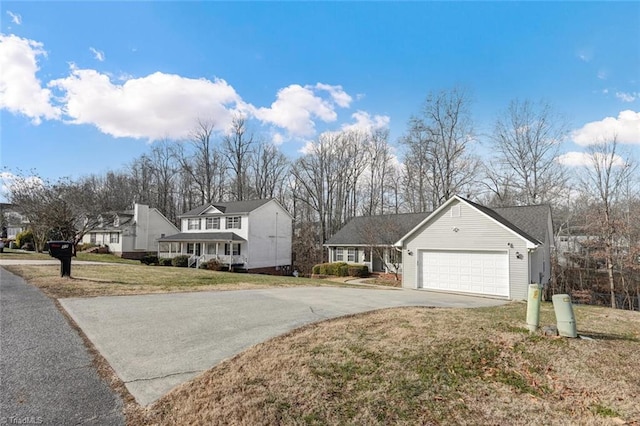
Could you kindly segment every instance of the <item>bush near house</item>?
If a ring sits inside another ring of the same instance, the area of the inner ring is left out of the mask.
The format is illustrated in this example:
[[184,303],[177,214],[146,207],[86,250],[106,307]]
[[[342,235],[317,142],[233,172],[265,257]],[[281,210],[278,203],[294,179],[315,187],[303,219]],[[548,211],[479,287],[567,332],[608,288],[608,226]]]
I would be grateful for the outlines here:
[[21,248],[25,245],[29,245],[34,246],[34,239],[33,234],[31,230],[24,230],[26,231],[21,232],[16,235],[16,241],[15,241],[18,248]]
[[209,260],[209,261],[201,263],[199,266],[200,269],[203,269],[215,271],[220,271],[225,269],[225,266],[221,264],[221,263],[214,259]]
[[171,259],[172,261],[172,266],[177,267],[188,267],[189,256],[187,255],[180,255]]
[[162,266],[173,266],[171,258],[160,258],[159,261],[159,265]]
[[76,250],[79,252],[86,251],[95,247],[98,247],[97,244],[93,243],[81,243],[76,246]]
[[140,260],[141,264],[149,265],[158,264],[159,262],[158,256],[154,254],[148,253],[147,252]]
[[313,266],[313,274],[320,275],[331,275],[344,277],[345,276],[367,277],[369,273],[367,265],[350,265],[344,262],[337,262],[335,263],[324,263]]

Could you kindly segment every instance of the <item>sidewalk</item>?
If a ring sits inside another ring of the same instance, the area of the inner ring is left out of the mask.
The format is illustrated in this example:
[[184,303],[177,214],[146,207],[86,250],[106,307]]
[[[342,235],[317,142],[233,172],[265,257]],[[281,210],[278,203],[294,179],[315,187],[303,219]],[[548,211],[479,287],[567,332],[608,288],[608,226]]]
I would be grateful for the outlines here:
[[97,374],[92,364],[92,359],[78,334],[58,310],[53,302],[34,287],[29,285],[20,278],[0,268],[0,424],[33,424],[56,425],[83,424],[108,425],[124,425],[122,401]]

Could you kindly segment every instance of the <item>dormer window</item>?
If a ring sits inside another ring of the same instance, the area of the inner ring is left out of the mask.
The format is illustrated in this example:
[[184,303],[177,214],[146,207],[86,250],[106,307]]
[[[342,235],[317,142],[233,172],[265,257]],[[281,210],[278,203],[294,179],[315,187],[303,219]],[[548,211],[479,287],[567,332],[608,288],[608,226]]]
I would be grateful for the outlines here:
[[114,218],[113,225],[115,227],[119,227],[120,225],[120,220],[119,216],[116,215]]

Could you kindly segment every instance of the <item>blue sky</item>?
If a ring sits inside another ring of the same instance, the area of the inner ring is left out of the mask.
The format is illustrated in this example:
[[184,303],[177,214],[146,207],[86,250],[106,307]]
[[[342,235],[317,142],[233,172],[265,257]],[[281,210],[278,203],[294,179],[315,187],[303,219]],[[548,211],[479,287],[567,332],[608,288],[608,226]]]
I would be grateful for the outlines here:
[[161,138],[185,139],[199,118],[213,121],[222,132],[235,112],[248,115],[255,131],[278,144],[291,157],[297,156],[304,144],[324,131],[349,127],[389,127],[393,145],[404,132],[409,115],[417,113],[428,92],[461,86],[473,96],[472,110],[480,154],[486,152],[484,141],[495,120],[513,98],[547,101],[569,121],[572,132],[562,148],[568,163],[579,164],[584,146],[600,135],[615,132],[630,152],[640,152],[640,2],[568,2],[564,3],[502,2],[346,2],[19,2],[1,2],[0,63],[1,164],[6,173],[34,170],[44,177],[78,176],[118,169],[149,149],[149,144]]

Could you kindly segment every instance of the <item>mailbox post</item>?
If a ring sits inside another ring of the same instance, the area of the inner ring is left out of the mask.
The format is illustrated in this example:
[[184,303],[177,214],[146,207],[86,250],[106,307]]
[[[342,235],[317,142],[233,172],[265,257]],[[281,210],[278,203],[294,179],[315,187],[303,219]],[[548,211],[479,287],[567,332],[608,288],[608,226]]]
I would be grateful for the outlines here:
[[63,277],[71,277],[71,260],[73,253],[73,243],[68,241],[49,241],[48,243],[50,256],[56,258],[61,261],[60,276]]

